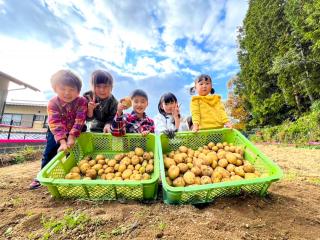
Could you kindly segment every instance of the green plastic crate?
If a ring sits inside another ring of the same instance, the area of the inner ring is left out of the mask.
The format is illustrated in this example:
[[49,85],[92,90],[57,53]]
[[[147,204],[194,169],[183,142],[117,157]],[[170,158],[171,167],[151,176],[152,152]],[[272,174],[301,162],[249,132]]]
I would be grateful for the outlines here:
[[[61,152],[56,155],[38,174],[37,178],[41,184],[47,186],[49,191],[54,198],[71,198],[97,200],[152,200],[156,198],[157,194],[159,174],[159,162],[156,137],[154,134],[149,134],[145,137],[142,137],[141,134],[128,134],[123,137],[114,137],[110,134],[96,133],[83,133],[76,141],[75,145],[68,156]],[[145,150],[154,152],[154,171],[151,175],[151,178],[147,180],[135,181],[132,180],[128,181],[104,180],[100,179],[92,180],[72,180],[64,179],[65,175],[84,157],[90,155],[94,157],[98,154],[103,154],[108,158],[112,158],[115,154],[127,152],[135,149],[136,147],[140,147]]]
[[[170,139],[162,133],[158,139],[159,143],[158,145],[159,151],[160,167],[163,191],[163,198],[165,203],[170,204],[188,204],[205,203],[210,202],[219,197],[241,194],[241,192],[254,193],[264,196],[267,192],[267,190],[271,183],[280,179],[283,174],[281,169],[272,161],[264,155],[248,140],[238,131],[234,129],[219,129],[215,130],[204,130],[197,133],[187,132],[179,132],[174,139]],[[168,185],[165,178],[165,169],[162,154],[178,149],[179,146],[183,145],[195,150],[199,147],[208,144],[210,141],[215,143],[222,142],[234,143],[234,145],[242,146],[245,151],[245,159],[252,163],[257,170],[261,173],[268,173],[267,177],[252,179],[224,182],[184,187],[173,187]]]

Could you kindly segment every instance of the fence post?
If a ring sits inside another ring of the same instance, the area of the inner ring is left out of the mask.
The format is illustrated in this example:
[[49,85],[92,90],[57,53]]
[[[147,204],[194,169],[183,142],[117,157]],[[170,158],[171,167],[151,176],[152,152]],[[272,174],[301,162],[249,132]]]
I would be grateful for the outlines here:
[[7,138],[9,141],[10,137],[10,136],[12,128],[13,123],[13,119],[11,119],[10,124],[9,131],[8,132],[8,136]]

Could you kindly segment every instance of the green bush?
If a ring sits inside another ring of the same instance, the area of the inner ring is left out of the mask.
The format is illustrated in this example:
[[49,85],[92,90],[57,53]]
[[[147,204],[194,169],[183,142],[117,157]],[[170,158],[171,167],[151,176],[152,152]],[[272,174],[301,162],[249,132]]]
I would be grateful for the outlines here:
[[254,142],[272,142],[274,141],[283,143],[306,144],[310,142],[320,142],[320,101],[316,101],[311,107],[312,111],[293,122],[286,120],[280,125],[272,127],[268,127],[261,129],[253,135],[249,136],[250,140]]

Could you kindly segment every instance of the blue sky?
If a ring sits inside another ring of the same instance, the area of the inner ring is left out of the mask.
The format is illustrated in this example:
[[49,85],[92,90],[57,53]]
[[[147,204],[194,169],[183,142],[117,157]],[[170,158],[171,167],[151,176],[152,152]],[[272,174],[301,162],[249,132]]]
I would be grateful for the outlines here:
[[174,93],[182,104],[181,108],[184,115],[189,115],[189,102],[191,97],[188,91],[196,76],[202,73],[212,75],[215,91],[225,99],[227,98],[227,81],[238,72],[236,35],[238,26],[242,25],[249,3],[245,0],[211,1],[187,0],[183,1],[177,0],[106,0],[62,0],[58,1],[48,0],[0,0],[0,71],[4,72],[41,89],[42,93],[36,93],[29,91],[15,91],[9,93],[8,100],[17,100],[30,99],[45,100],[53,96],[49,81],[52,74],[61,68],[69,68],[80,76],[84,84],[82,91],[89,90],[89,81],[91,72],[97,69],[104,69],[111,72],[115,80],[113,94],[119,99],[130,94],[133,89],[138,88],[144,89],[149,95],[149,106],[147,112],[151,117],[157,113],[157,105],[161,94],[170,91]]

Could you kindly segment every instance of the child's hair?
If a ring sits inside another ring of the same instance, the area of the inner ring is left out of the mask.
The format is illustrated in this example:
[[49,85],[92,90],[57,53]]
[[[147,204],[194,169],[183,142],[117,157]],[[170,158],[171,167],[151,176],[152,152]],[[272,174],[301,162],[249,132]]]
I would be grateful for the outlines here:
[[166,117],[166,114],[163,108],[162,107],[162,103],[166,103],[177,102],[177,98],[176,97],[173,93],[169,92],[168,92],[164,94],[160,97],[160,99],[158,105],[158,107],[159,113]]
[[[202,81],[210,81],[212,84],[212,80],[210,76],[205,74],[202,74],[196,78],[194,82],[195,84]],[[191,95],[195,94],[195,86],[194,86],[189,89],[191,90],[189,90]],[[212,88],[210,92],[210,94],[214,94],[215,92],[214,88]]]
[[98,84],[106,84],[112,86],[113,86],[113,78],[110,73],[106,72],[108,71],[100,70],[96,70],[92,73],[91,78],[91,86],[96,86]]
[[64,85],[68,86],[75,87],[77,88],[79,92],[81,91],[82,83],[82,82],[79,77],[69,70],[60,70],[51,76],[51,84],[53,89],[55,89],[57,85]]
[[148,102],[148,97],[146,92],[140,89],[137,89],[133,91],[130,96],[131,98],[131,99],[137,96],[139,96],[144,97]]

